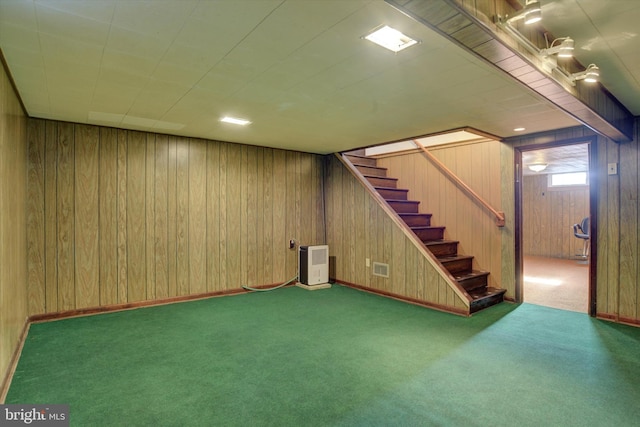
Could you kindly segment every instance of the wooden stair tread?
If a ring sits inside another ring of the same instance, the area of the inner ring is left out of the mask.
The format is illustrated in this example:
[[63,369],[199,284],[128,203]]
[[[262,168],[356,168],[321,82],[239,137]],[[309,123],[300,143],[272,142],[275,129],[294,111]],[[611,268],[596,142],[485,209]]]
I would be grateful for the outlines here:
[[465,272],[461,272],[454,275],[454,278],[459,281],[468,280],[474,278],[476,278],[482,276],[488,276],[490,273],[486,271],[476,270],[470,270],[472,271]]
[[377,190],[392,190],[397,191],[406,192],[410,191],[408,189],[404,189],[392,187],[375,186],[373,187]]
[[443,226],[412,226],[410,227],[415,233],[415,231],[426,230],[443,229],[447,228]]
[[366,178],[376,178],[391,181],[398,181],[398,178],[386,177],[375,175],[365,174],[361,174]]
[[445,256],[437,257],[440,262],[443,263],[462,260],[466,260],[473,259],[474,257],[470,255],[449,255]]
[[480,299],[489,298],[500,295],[504,295],[506,293],[506,289],[497,288],[489,287],[485,287],[487,288],[473,290],[468,292],[470,296],[474,299],[474,302]]
[[459,241],[453,240],[439,239],[441,240],[434,240],[427,242],[423,243],[428,246],[443,245],[459,243]]
[[412,200],[394,199],[384,199],[388,202],[399,203],[408,203],[419,204],[420,202],[421,201]]

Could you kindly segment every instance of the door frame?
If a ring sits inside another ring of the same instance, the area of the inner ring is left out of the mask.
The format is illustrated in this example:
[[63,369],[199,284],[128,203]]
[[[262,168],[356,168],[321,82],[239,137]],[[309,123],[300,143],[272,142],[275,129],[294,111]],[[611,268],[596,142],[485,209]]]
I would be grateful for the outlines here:
[[522,176],[522,152],[531,151],[568,145],[583,144],[588,144],[589,164],[589,206],[590,228],[589,233],[590,237],[589,282],[589,292],[588,314],[592,317],[596,317],[597,305],[597,240],[598,220],[597,216],[598,198],[597,190],[599,179],[597,172],[597,136],[589,136],[560,140],[546,143],[523,145],[514,147],[515,195],[514,199],[515,205],[515,228],[514,232],[515,240],[515,300],[519,303],[523,303],[523,247],[522,243],[523,235]]

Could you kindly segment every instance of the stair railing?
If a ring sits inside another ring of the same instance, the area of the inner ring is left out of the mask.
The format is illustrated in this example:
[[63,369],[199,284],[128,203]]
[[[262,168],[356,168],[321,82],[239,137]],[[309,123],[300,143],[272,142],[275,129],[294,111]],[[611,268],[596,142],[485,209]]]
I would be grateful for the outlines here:
[[498,227],[505,227],[505,213],[494,208],[465,183],[453,172],[449,169],[435,156],[430,152],[418,141],[414,139],[413,142],[417,147],[421,149],[428,159],[434,163],[447,177],[453,181],[474,199],[490,211],[495,217],[495,222]]

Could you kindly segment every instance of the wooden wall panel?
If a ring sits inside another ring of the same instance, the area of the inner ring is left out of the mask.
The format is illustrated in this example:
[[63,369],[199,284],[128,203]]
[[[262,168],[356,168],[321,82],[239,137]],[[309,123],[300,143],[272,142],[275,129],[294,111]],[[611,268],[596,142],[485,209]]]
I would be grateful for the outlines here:
[[322,176],[313,166],[322,164],[322,156],[234,144],[42,120],[31,120],[28,132],[29,175],[33,185],[27,195],[29,206],[29,252],[24,248],[22,258],[30,259],[33,266],[28,279],[32,314],[52,313],[61,311],[234,289],[246,284],[253,286],[281,283],[295,275],[297,270],[296,252],[288,249],[288,238],[300,238],[302,244],[323,243],[310,241],[314,235],[324,236],[323,214],[313,210],[322,207]]
[[189,294],[190,281],[189,254],[189,215],[189,144],[187,140],[185,143],[177,145],[176,150],[176,253],[176,277],[177,295],[183,296]]
[[[36,305],[41,308],[45,299],[43,292],[43,260],[42,247],[43,229],[36,231],[31,227],[27,238],[27,218],[30,226],[42,223],[42,214],[36,213],[32,216],[26,209],[41,207],[43,203],[42,198],[43,171],[38,171],[38,166],[26,166],[29,162],[28,157],[32,158],[37,153],[36,160],[42,160],[43,149],[41,128],[38,137],[29,136],[33,142],[37,142],[37,148],[30,149],[28,156],[27,118],[14,91],[4,67],[0,65],[0,385],[4,382],[13,355],[17,349],[29,310],[27,304],[29,295],[37,296]],[[27,177],[36,179],[37,190],[28,191]],[[38,242],[36,248],[27,250],[27,239],[31,242]],[[37,201],[25,201],[32,196],[40,199]],[[30,264],[28,273],[27,258]]]
[[126,131],[118,131],[116,135],[117,141],[117,242],[118,248],[117,252],[118,262],[118,280],[117,289],[118,303],[124,303],[128,302],[128,262],[127,251],[128,247],[127,232],[128,232],[127,223],[127,135]]
[[189,274],[190,282],[189,294],[203,293],[207,292],[207,278],[206,249],[207,201],[206,186],[207,170],[206,142],[199,140],[192,140],[189,149],[189,219],[189,262],[190,270]]
[[529,255],[569,259],[573,259],[583,251],[583,241],[574,236],[573,224],[578,223],[589,214],[589,187],[582,187],[578,189],[556,190],[550,190],[547,185],[548,175],[532,175],[523,177],[523,254]]
[[29,129],[28,133],[30,140],[28,144],[28,172],[27,200],[28,204],[27,211],[27,227],[29,231],[27,237],[28,293],[30,314],[44,311],[46,305],[45,270],[45,235],[45,223],[44,188],[45,184],[44,171],[45,141],[45,130],[43,122],[34,120],[28,123]]
[[58,218],[57,203],[57,172],[58,126],[57,122],[43,121],[41,125],[45,127],[45,162],[44,166],[45,184],[44,204],[45,206],[45,282],[45,294],[46,304],[45,309],[48,311],[58,311],[58,272],[57,253],[58,249],[57,232],[57,222]]
[[117,226],[118,204],[117,190],[118,182],[117,170],[118,166],[118,158],[117,131],[112,128],[100,128],[99,178],[99,231],[100,265],[99,281],[100,297],[100,305],[116,304],[118,300],[118,232]]
[[140,132],[128,132],[127,145],[126,194],[127,225],[126,230],[127,260],[127,301],[132,302],[146,300],[146,222],[145,195],[146,169],[146,139],[144,134]]
[[210,141],[207,145],[207,191],[206,195],[207,207],[207,291],[210,292],[218,291],[223,289],[223,284],[220,267],[221,266],[220,255],[221,248],[220,241],[220,176],[220,143]]
[[177,278],[177,201],[177,152],[178,138],[174,137],[169,137],[168,142],[168,158],[167,181],[167,219],[168,223],[167,232],[167,240],[168,244],[167,255],[168,287],[168,296],[171,297],[178,295]]
[[[327,177],[325,184],[327,223],[327,240],[330,250],[330,256],[335,257],[336,279],[383,292],[420,300],[425,303],[466,311],[466,305],[449,287],[436,270],[412,242],[393,221],[367,190],[335,156],[327,156]],[[389,264],[389,278],[373,276],[373,261]],[[368,224],[366,231],[370,239],[353,237],[363,232],[358,230],[364,223]],[[365,264],[366,257],[370,259],[372,265],[367,268]]]
[[169,280],[168,257],[169,252],[168,237],[168,157],[168,137],[165,135],[157,135],[155,142],[155,157],[154,161],[155,209],[154,216],[155,220],[154,231],[155,241],[154,245],[155,289],[155,297],[160,299],[169,297]]
[[59,310],[69,310],[76,307],[75,290],[75,247],[74,242],[75,230],[74,201],[75,197],[74,188],[75,181],[74,174],[74,125],[67,123],[59,123],[58,128],[57,188],[57,240],[58,306]]
[[98,306],[100,302],[99,283],[100,268],[99,239],[99,145],[99,127],[77,125],[74,144],[75,148],[75,243],[75,272],[76,284],[75,307],[91,307]]
[[620,276],[619,287],[619,294],[620,302],[619,313],[621,317],[634,319],[638,318],[638,280],[640,276],[638,270],[639,243],[640,237],[638,230],[639,220],[638,197],[638,174],[623,173],[627,171],[640,171],[638,143],[619,143],[620,162],[619,166],[620,176],[619,182],[620,190],[619,194],[620,210],[619,271]]
[[156,299],[156,267],[155,262],[156,258],[155,254],[156,230],[156,206],[155,202],[156,194],[155,177],[155,166],[156,134],[146,134],[145,184],[145,257],[146,281],[145,298],[152,300]]

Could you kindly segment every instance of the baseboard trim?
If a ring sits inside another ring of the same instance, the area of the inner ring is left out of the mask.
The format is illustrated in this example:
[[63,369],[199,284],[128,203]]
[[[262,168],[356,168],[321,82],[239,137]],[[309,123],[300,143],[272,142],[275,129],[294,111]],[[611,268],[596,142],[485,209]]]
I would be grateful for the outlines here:
[[450,307],[421,300],[400,295],[385,291],[379,290],[364,286],[348,282],[342,280],[334,279],[334,282],[342,285],[363,291],[397,300],[408,303],[440,311],[465,317],[470,317],[469,311]]
[[4,404],[6,399],[11,382],[19,360],[30,325],[29,318],[26,318],[15,349],[13,353],[4,376],[0,385],[0,404]]
[[[69,318],[129,310],[145,307],[150,307],[197,300],[225,296],[247,293],[252,292],[241,288],[235,288],[227,290],[173,297],[155,300],[148,300],[129,303],[125,303],[63,311],[52,313],[37,314],[29,317],[30,323],[38,323]],[[255,286],[256,289],[267,289],[281,284],[271,284],[269,285],[263,285]]]
[[596,318],[601,319],[599,320],[604,320],[627,325],[636,327],[640,327],[640,319],[636,319],[627,317],[622,317],[618,315],[606,313],[596,313]]

